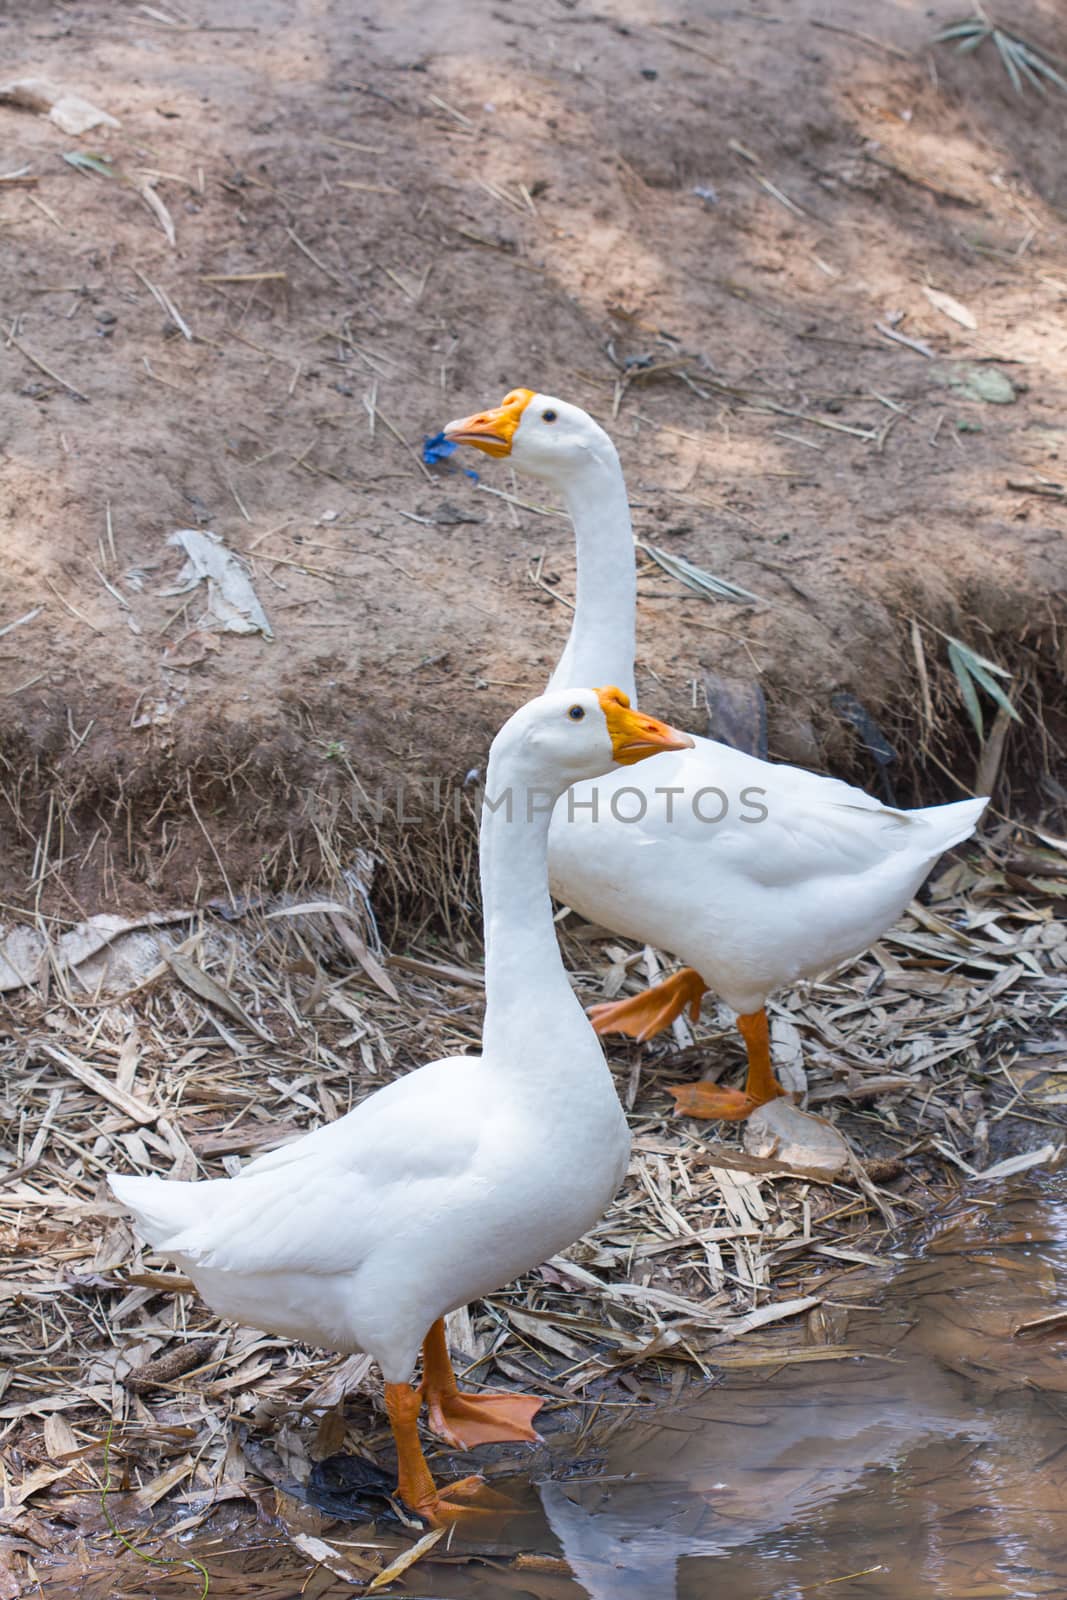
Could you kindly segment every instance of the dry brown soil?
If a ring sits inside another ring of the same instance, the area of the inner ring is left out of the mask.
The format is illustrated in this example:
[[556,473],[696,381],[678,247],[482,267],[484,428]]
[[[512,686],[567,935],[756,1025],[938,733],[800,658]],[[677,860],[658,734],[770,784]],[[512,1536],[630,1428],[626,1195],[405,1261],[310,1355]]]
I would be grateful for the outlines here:
[[[0,631],[38,606],[39,615],[0,636],[0,888],[67,914],[218,890],[221,859],[234,882],[318,871],[324,841],[343,852],[364,825],[353,813],[353,780],[419,774],[462,780],[509,709],[543,684],[571,614],[529,575],[542,554],[546,590],[573,592],[573,550],[566,521],[513,506],[484,488],[540,498],[490,462],[478,488],[453,468],[422,469],[417,447],[448,418],[528,384],[584,404],[609,424],[621,448],[641,535],[760,595],[752,608],[705,600],[650,565],[640,578],[639,687],[649,707],[701,727],[703,671],[759,679],[769,703],[771,755],[874,777],[830,697],[849,688],[900,746],[900,797],[946,797],[973,780],[977,750],[936,629],[959,636],[1013,671],[1025,722],[1009,739],[998,798],[1034,811],[1054,805],[1066,506],[1046,492],[1064,477],[1067,95],[1016,95],[990,44],[964,58],[928,40],[967,5],[769,0],[738,6],[642,0],[445,0],[361,8],[335,0],[31,3],[0,16],[4,74],[49,78],[117,116],[122,126],[72,137],[35,112],[3,105],[2,257]],[[207,527],[245,554],[275,640],[206,632],[202,596],[161,597],[182,564],[167,535]],[[1067,20],[1053,0],[1031,0],[1007,20],[1023,34],[1067,56]],[[1010,379],[1013,404],[982,403],[947,383],[978,368]],[[927,288],[955,297],[977,325],[965,327],[928,299]],[[925,718],[912,618],[931,682],[933,721]],[[107,159],[110,176],[69,164],[75,150]]]

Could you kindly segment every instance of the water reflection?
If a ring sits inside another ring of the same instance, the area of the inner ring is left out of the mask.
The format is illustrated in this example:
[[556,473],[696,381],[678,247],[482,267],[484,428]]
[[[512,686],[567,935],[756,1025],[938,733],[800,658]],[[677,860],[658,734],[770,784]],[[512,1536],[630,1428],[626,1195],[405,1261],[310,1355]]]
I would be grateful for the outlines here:
[[1003,1595],[1023,1600],[1067,1593],[1067,1402],[1067,1364],[1063,1359],[1067,1334],[1013,1338],[1018,1324],[1067,1302],[1067,1204],[1061,1179],[1042,1201],[1010,1200],[991,1217],[978,1209],[939,1235],[925,1259],[905,1267],[886,1289],[880,1309],[852,1312],[848,1340],[892,1359],[788,1368],[772,1379],[731,1379],[693,1404],[617,1437],[596,1480],[543,1482],[538,1486],[546,1518],[587,1600],[789,1600],[816,1592],[842,1600],[992,1600]]

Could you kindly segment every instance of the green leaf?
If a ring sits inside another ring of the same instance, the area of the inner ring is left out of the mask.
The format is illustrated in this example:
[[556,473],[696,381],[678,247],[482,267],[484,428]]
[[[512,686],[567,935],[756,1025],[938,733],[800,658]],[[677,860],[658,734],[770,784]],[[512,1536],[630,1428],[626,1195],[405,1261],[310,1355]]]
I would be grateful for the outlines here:
[[975,665],[1010,681],[1013,675],[1005,668],[981,655],[972,648],[952,636],[945,635],[950,646],[954,646],[967,663],[969,669],[973,670]]
[[986,25],[977,19],[971,18],[953,24],[943,29],[934,36],[933,43],[948,42],[956,38],[969,37],[975,33],[979,34],[979,42],[988,32]]
[[990,404],[1013,404],[1017,398],[1016,391],[1009,378],[996,367],[972,364],[961,364],[951,369],[943,369],[938,375],[946,374],[949,387],[957,391],[966,398]]
[[971,674],[960,653],[961,649],[955,641],[950,641],[948,651],[949,660],[958,681],[964,702],[980,740],[984,738],[984,726],[981,707]]
[[973,676],[980,686],[989,694],[992,699],[1008,713],[1013,720],[1021,722],[1020,716],[1003,688],[979,665],[972,663],[970,669]]
[[1013,54],[1020,72],[1042,97],[1048,98],[1046,87],[1029,61],[1024,48],[1020,46]]
[[1024,44],[1020,42],[1017,54],[1021,66],[1025,66],[1026,70],[1042,74],[1058,87],[1062,92],[1067,93],[1067,80],[1058,72],[1044,58]]
[[957,54],[964,54],[974,52],[990,35],[989,29],[983,29],[962,40],[957,47]]
[[1013,56],[1012,41],[1005,35],[998,30],[994,30],[992,37],[1002,62],[1008,74],[1016,93],[1021,96],[1023,92],[1022,81]]
[[726,599],[736,602],[759,603],[759,597],[738,585],[714,576],[690,562],[685,557],[672,554],[658,547],[636,540],[637,547],[646,553],[664,570],[678,581],[706,596]]
[[1036,48],[1017,36],[995,25],[980,13],[950,24],[933,36],[933,43],[956,42],[956,53],[961,54],[973,53],[988,39],[992,39],[1002,65],[1007,73],[1016,93],[1021,96],[1028,84],[1042,96],[1046,95],[1045,79],[1067,94],[1067,81]]
[[108,179],[117,176],[114,167],[107,159],[79,151],[63,152],[63,160],[78,170],[85,172],[93,172]]
[[976,686],[981,687],[999,707],[1003,708],[1013,720],[1020,722],[1021,718],[1001,684],[996,681],[997,677],[1011,681],[1013,675],[998,664],[981,655],[957,639],[946,635],[949,660],[961,689],[963,700],[980,739],[984,739],[984,727],[981,707]]

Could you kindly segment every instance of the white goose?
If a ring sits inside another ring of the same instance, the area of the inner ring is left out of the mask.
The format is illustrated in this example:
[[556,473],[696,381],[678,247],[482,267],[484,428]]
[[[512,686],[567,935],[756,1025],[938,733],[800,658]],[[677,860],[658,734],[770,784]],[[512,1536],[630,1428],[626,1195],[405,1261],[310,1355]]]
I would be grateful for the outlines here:
[[[460,1448],[503,1439],[537,1439],[530,1422],[543,1401],[533,1396],[459,1393],[447,1352],[442,1318],[448,1311],[494,1290],[578,1239],[603,1213],[626,1169],[630,1138],[597,1037],[572,991],[558,951],[547,884],[547,840],[551,803],[572,783],[692,743],[688,737],[630,709],[619,689],[553,691],[525,706],[506,723],[491,747],[481,831],[481,863],[486,942],[486,1007],[482,1055],[440,1059],[390,1083],[342,1118],[250,1163],[236,1178],[194,1182],[112,1175],[111,1186],[146,1241],[181,1264],[209,1305],[227,1318],[339,1352],[365,1351],[376,1357],[386,1381],[385,1401],[399,1456],[398,1493],[409,1506],[438,1524],[495,1504],[474,1477],[437,1492],[418,1441],[417,1418],[424,1399],[435,1431]],[[408,1384],[422,1345],[423,1383]]]
[[[686,966],[640,996],[592,1008],[597,1031],[649,1039],[689,1007],[695,1021],[703,993],[710,987],[735,1011],[748,1054],[748,1076],[743,1093],[705,1082],[673,1089],[678,1110],[694,1116],[740,1119],[783,1092],[773,1073],[765,1002],[779,986],[820,973],[863,951],[888,928],[908,903],[941,852],[971,835],[987,802],[979,799],[908,811],[890,809],[856,787],[796,767],[765,762],[701,737],[690,751],[656,758],[635,778],[621,774],[580,786],[557,804],[550,835],[549,862],[552,892],[591,921],[678,955]],[[577,540],[577,590],[573,626],[549,687],[610,679],[634,697],[636,582],[629,506],[617,452],[605,431],[582,409],[553,397],[518,388],[499,407],[447,424],[445,437],[509,459],[516,468],[551,483],[565,498]]]

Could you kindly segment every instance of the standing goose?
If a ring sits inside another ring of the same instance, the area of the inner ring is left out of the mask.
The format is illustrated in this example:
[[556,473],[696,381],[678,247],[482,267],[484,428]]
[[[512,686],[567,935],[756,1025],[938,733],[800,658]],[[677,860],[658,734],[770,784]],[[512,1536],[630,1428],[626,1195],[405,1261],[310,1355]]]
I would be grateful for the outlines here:
[[[147,1242],[181,1264],[205,1300],[224,1317],[337,1352],[371,1354],[380,1365],[399,1464],[398,1495],[436,1525],[477,1510],[481,1479],[465,1479],[439,1494],[419,1445],[416,1419],[425,1400],[431,1426],[453,1446],[537,1437],[530,1423],[543,1401],[519,1394],[460,1394],[448,1359],[442,1318],[448,1311],[490,1293],[575,1241],[598,1221],[626,1171],[630,1138],[601,1047],[571,988],[558,951],[547,879],[547,840],[552,803],[573,783],[691,744],[691,738],[631,709],[621,690],[554,690],[517,711],[491,746],[480,840],[485,939],[486,1004],[482,1054],[439,1059],[383,1087],[342,1118],[252,1162],[236,1177],[194,1183],[114,1174],[110,1186]],[[423,1382],[409,1386],[421,1344]]]
[[[881,936],[903,910],[941,853],[971,835],[987,802],[979,799],[907,811],[890,808],[844,782],[784,764],[770,764],[703,737],[686,752],[660,756],[634,776],[619,774],[580,785],[557,803],[548,844],[552,892],[586,918],[629,938],[671,951],[686,965],[639,996],[595,1007],[590,1013],[597,1031],[650,1039],[688,1008],[695,1022],[704,992],[711,988],[736,1012],[749,1059],[744,1092],[704,1082],[672,1089],[680,1113],[738,1120],[783,1093],[772,1068],[765,1001],[777,989],[853,958]],[[577,590],[573,626],[549,688],[610,679],[634,698],[636,580],[629,506],[617,452],[605,431],[582,409],[549,396],[518,388],[493,409],[447,424],[446,438],[510,460],[516,468],[552,484],[565,498],[577,544]]]

